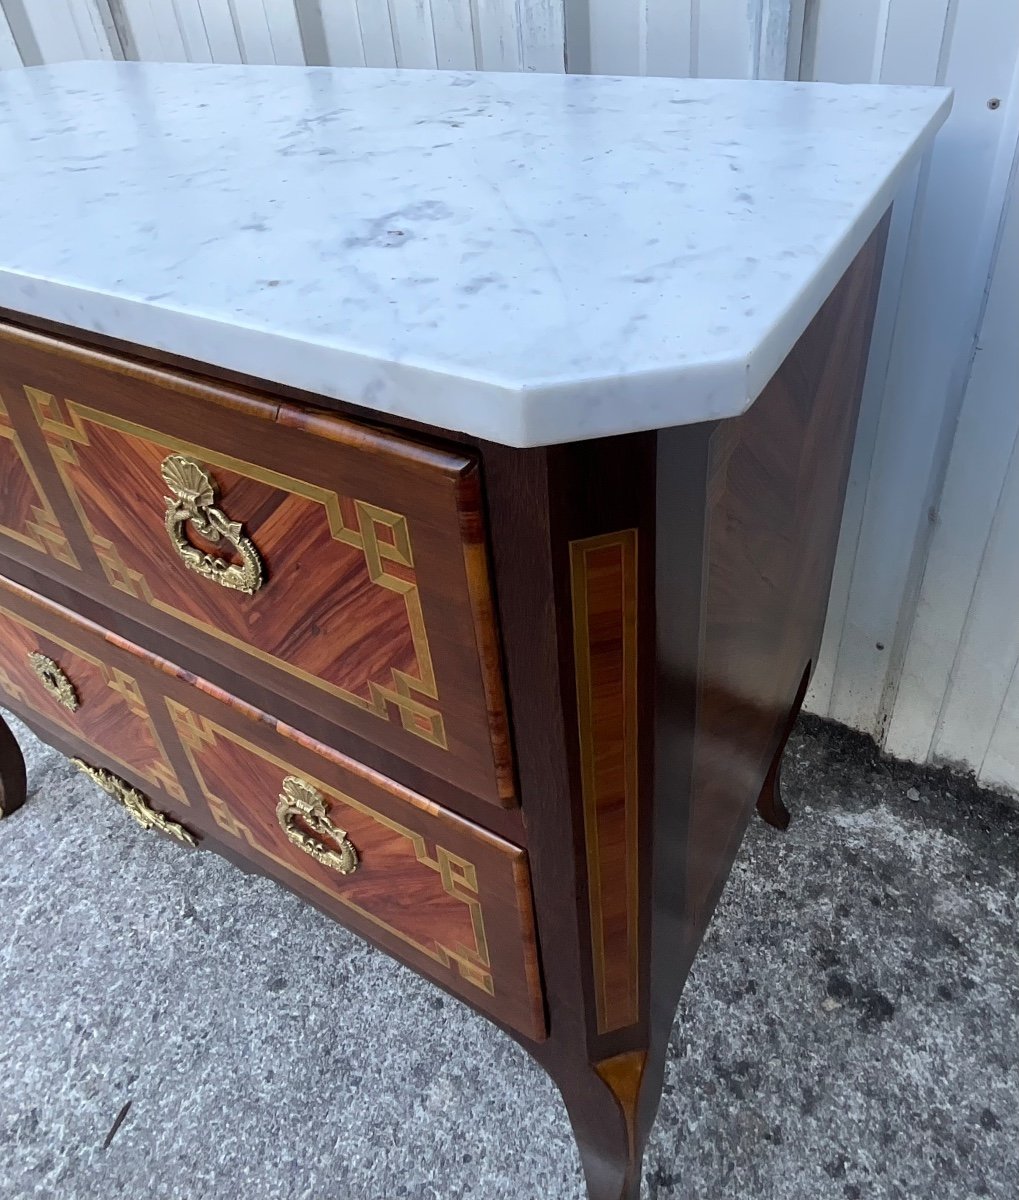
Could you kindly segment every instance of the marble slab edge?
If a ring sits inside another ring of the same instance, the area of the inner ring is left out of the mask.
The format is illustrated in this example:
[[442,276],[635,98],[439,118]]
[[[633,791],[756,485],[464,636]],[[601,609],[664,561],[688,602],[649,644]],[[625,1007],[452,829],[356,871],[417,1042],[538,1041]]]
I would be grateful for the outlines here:
[[367,414],[397,416],[509,446],[527,448],[740,416],[757,398],[866,241],[951,110],[952,92],[945,88],[942,103],[886,178],[846,227],[812,277],[786,307],[768,335],[748,353],[744,349],[730,357],[614,377],[563,380],[512,388],[494,379],[447,374],[412,359],[393,362],[204,314],[199,310],[185,311],[0,268],[0,307],[20,313],[292,387],[364,408]]

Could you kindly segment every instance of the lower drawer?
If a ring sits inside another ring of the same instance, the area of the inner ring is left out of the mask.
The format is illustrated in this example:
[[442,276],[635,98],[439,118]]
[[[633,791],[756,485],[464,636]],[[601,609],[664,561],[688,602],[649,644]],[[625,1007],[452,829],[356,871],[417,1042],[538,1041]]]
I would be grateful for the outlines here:
[[174,666],[8,581],[0,580],[0,699],[55,744],[100,769],[92,775],[136,811],[147,802],[156,815],[149,824],[180,823],[184,837],[217,844],[275,878],[420,971],[532,1039],[545,1037],[528,867],[525,852]]

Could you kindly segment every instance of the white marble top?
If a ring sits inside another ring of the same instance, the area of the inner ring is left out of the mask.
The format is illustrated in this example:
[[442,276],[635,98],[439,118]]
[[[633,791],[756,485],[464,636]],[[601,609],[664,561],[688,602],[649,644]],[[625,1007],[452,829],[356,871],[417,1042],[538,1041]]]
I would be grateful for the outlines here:
[[948,113],[951,92],[937,88],[311,68],[77,63],[0,73],[0,306],[508,444],[537,445],[737,415],[755,399],[891,202],[899,182]]

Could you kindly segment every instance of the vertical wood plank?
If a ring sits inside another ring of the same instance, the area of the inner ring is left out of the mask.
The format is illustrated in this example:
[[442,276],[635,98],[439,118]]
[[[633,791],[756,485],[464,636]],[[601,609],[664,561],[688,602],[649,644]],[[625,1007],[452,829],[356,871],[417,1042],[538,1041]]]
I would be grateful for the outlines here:
[[132,51],[141,61],[187,61],[189,57],[180,26],[177,21],[173,7],[162,3],[158,0],[120,0],[121,12],[128,25]]
[[550,73],[561,73],[565,71],[565,41],[566,37],[564,0],[516,0],[521,65],[523,70]]
[[506,70],[517,71],[523,69],[523,56],[515,4],[499,0],[477,0],[477,41],[481,57],[480,67],[485,70]]
[[938,77],[943,51],[950,35],[953,0],[889,0],[886,20],[878,28],[883,40],[875,48],[875,77],[878,82],[905,84],[925,84],[935,81]]
[[243,59],[246,63],[302,65],[305,60],[296,10],[293,0],[231,0]]
[[1019,455],[1013,450],[998,509],[990,532],[966,624],[952,670],[952,678],[933,744],[931,758],[981,771],[1019,660],[1019,622],[1015,617],[1015,599],[1019,594],[1019,556],[1015,549],[1019,542]]
[[786,78],[792,46],[798,65],[804,0],[626,0],[566,0],[564,33],[570,70],[619,75],[699,76],[721,78]]
[[643,3],[621,3],[617,0],[589,0],[590,54],[590,69],[592,73],[610,75],[641,75],[645,73],[645,56],[646,38],[645,11]]
[[275,62],[271,34],[262,0],[231,0],[232,7],[243,61],[249,64],[269,64]]
[[[965,637],[985,571],[996,569],[988,559],[991,530],[1004,518],[1000,507],[1010,501],[1006,481],[1019,431],[1019,413],[1015,383],[1019,378],[1019,340],[1016,327],[1019,299],[1019,207],[1014,178],[973,365],[955,436],[940,507],[941,516],[933,538],[887,737],[887,748],[898,756],[925,761],[930,751],[956,759],[973,754],[979,735],[968,728],[988,719],[984,695],[973,696],[968,689],[974,665],[965,661]],[[992,627],[1006,629],[1015,624],[1016,595],[1005,590],[989,595],[982,589],[981,605],[990,606]],[[968,758],[970,768],[979,769],[979,759]],[[1019,726],[1012,734],[1019,741]],[[1019,775],[1012,784],[1019,789]]]
[[694,24],[694,43],[692,57],[693,75],[704,78],[753,78],[755,71],[761,0],[697,0]]
[[591,73],[591,59],[590,28],[588,0],[563,0],[564,16],[564,57],[566,70],[570,73]]
[[[241,62],[240,43],[234,27],[233,13],[230,9],[230,0],[197,0],[199,9],[202,14],[202,23],[205,27],[205,37],[209,44],[209,53],[213,62]],[[182,0],[176,0],[176,4],[180,5]]]
[[89,58],[108,60],[118,56],[119,44],[113,34],[112,20],[106,0],[67,0],[69,13],[77,31],[84,55]]
[[329,65],[339,67],[356,67],[366,65],[356,0],[297,0],[297,10],[303,38],[306,60],[311,65]]
[[470,0],[431,0],[431,16],[436,66],[445,69],[472,70],[476,65],[474,31]]
[[1019,728],[1019,668],[1013,673],[984,762],[978,774],[978,779],[984,786],[1007,790],[1014,795],[1019,795],[1019,738],[1016,733]]
[[48,0],[44,3],[28,1],[18,7],[6,6],[6,22],[25,65],[85,59],[108,59],[114,56],[109,34],[98,7],[106,0]]
[[273,49],[274,59],[277,64],[294,65],[305,65],[304,49],[294,0],[262,0]]
[[[940,48],[929,78],[956,86],[954,111],[936,140],[920,192],[863,513],[829,714],[857,728],[867,729],[883,740],[903,663],[931,533],[930,513],[939,498],[971,357],[1011,163],[1018,114],[1014,103],[989,111],[988,95],[1011,96],[1019,42],[1019,11],[1011,0],[987,0],[981,11],[966,5],[955,10],[948,46]],[[882,56],[889,62],[895,50],[886,39]],[[930,54],[939,41],[931,36],[925,41]],[[942,19],[944,10],[934,9],[934,20]]]
[[762,79],[783,80],[788,77],[788,69],[791,53],[798,65],[799,53],[799,42],[792,48],[792,6],[789,0],[761,0],[759,18],[757,22],[757,43],[755,51],[754,77]]
[[200,10],[212,61],[219,63],[238,63],[242,61],[240,45],[235,28],[229,0],[198,0],[198,6]]
[[[173,5],[187,62],[209,62],[238,61],[241,55],[236,52],[236,38],[233,38],[235,57],[231,59],[218,58],[211,46],[205,10],[215,8],[214,0],[206,0],[205,4],[197,0],[174,0]],[[229,8],[227,8],[227,17],[229,20]],[[233,32],[233,23],[229,30]]]
[[814,7],[808,0],[788,0],[789,14],[789,37],[785,79],[796,80],[809,77],[802,73],[803,53],[807,35],[808,8]]
[[[863,727],[877,734],[881,691],[872,689],[851,709],[848,694],[857,690],[856,681],[844,685],[855,669],[841,654],[844,633],[857,619],[850,599],[884,397],[911,238],[919,178],[918,172],[897,199],[890,234],[869,370],[863,402],[824,637],[818,663],[805,704],[806,710],[864,721]],[[926,84],[937,81],[948,19],[949,0],[893,0],[837,6],[830,0],[811,5],[802,32],[801,68],[804,78]],[[872,664],[876,655],[890,667],[887,642],[878,650],[879,636],[868,648]],[[867,559],[865,541],[860,571],[882,571]],[[834,700],[840,661],[839,701]]]
[[8,20],[2,6],[0,6],[0,69],[7,69],[23,66],[23,61]]
[[691,36],[693,15],[692,10],[695,0],[646,0],[645,55],[645,74],[652,76],[665,76],[688,77],[691,73]]
[[816,0],[812,10],[813,22],[803,60],[804,78],[820,81],[854,83],[876,81],[875,64],[876,50],[883,38],[882,12],[886,0]]
[[397,65],[403,67],[436,68],[436,51],[430,0],[391,0],[390,9],[396,53]]
[[171,10],[175,13],[186,61],[205,63],[215,61],[211,49],[201,6],[197,0],[175,0]]
[[388,4],[373,0],[357,0],[358,16],[365,61],[367,67],[396,67],[396,54],[392,22]]

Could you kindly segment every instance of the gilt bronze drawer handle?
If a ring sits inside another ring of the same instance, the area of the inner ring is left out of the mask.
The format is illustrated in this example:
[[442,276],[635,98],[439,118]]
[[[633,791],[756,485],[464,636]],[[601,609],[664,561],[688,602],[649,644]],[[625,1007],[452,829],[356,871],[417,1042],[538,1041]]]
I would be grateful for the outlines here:
[[197,839],[189,830],[169,817],[153,809],[141,792],[113,773],[105,769],[92,766],[75,757],[71,762],[126,809],[132,818],[145,830],[155,829],[171,836],[192,847],[197,847]]
[[[296,777],[288,776],[284,780],[276,811],[280,825],[289,840],[320,863],[345,875],[351,874],[358,868],[359,858],[356,849],[343,830],[334,825],[328,816],[328,802],[315,788]],[[327,838],[338,845],[339,850],[322,842],[319,838]]]
[[32,669],[48,693],[59,703],[71,712],[75,712],[81,704],[76,690],[70,679],[54,660],[40,652],[30,652],[28,656]]
[[[209,474],[197,462],[175,453],[163,460],[160,473],[173,495],[164,497],[167,508],[165,525],[173,547],[188,568],[225,587],[251,595],[259,589],[264,581],[263,563],[255,546],[245,534],[241,523],[232,521],[216,506],[217,486]],[[200,550],[185,537],[185,527],[189,522],[198,534],[212,543],[224,542],[230,545],[243,560],[240,564]]]

